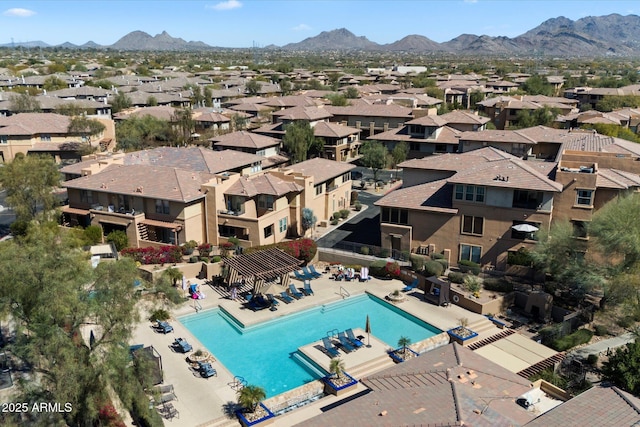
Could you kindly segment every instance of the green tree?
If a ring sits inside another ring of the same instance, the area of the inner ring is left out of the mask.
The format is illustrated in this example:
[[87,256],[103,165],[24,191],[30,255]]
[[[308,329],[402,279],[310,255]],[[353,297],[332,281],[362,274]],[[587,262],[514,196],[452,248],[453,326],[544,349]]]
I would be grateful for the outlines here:
[[53,91],[68,88],[68,84],[65,81],[58,77],[54,75],[47,78],[45,80],[43,84],[43,88],[48,91]]
[[331,359],[329,367],[329,371],[333,376],[333,377],[337,379],[341,379],[344,372],[345,366],[344,361],[341,359],[337,357]]
[[330,101],[332,106],[345,106],[350,105],[349,101],[348,101],[347,97],[341,94],[331,94],[326,97],[329,101]]
[[386,166],[386,162],[388,150],[384,145],[377,141],[366,141],[361,148],[361,163],[366,167],[372,169],[374,176],[374,181],[378,181],[378,172]]
[[405,141],[401,141],[395,145],[390,154],[391,155],[392,165],[393,168],[397,168],[398,164],[406,160],[409,149],[409,145]]
[[255,412],[259,403],[266,397],[266,391],[261,387],[253,385],[247,385],[238,391],[238,403],[249,412]]
[[233,129],[237,131],[245,129],[247,124],[248,120],[247,118],[242,116],[239,114],[235,114],[231,117],[232,127]]
[[255,96],[259,94],[262,87],[262,83],[256,80],[253,79],[248,81],[245,85],[245,88],[247,92],[250,96]]
[[49,156],[31,155],[27,156],[18,156],[11,162],[4,165],[0,170],[0,185],[6,192],[6,203],[12,207],[19,221],[31,221],[37,218],[41,211],[41,217],[45,219],[49,217],[53,208],[57,205],[57,199],[52,192],[54,188],[58,187],[60,182],[60,174],[53,158]]
[[84,236],[86,240],[90,245],[94,245],[102,242],[103,232],[101,227],[97,225],[90,225],[84,229]]
[[90,142],[92,138],[102,133],[105,129],[105,125],[99,121],[94,119],[91,119],[84,115],[72,117],[67,129],[68,133],[73,134],[77,134],[81,136],[88,142]]
[[117,251],[120,251],[125,248],[129,246],[128,238],[126,232],[119,230],[114,230],[109,233],[105,238],[106,241],[110,243],[112,242],[115,246]]
[[539,95],[554,96],[554,89],[552,85],[548,83],[547,79],[545,77],[537,75],[533,75],[526,80],[521,86],[521,89],[525,91],[528,95]]
[[511,127],[515,129],[522,128],[527,128],[540,125],[550,127],[554,124],[555,120],[560,112],[557,108],[552,108],[545,106],[534,110],[519,110],[516,116],[515,122]]
[[310,151],[314,148],[318,151],[322,151],[322,147],[315,137],[313,129],[308,121],[302,120],[298,121],[295,121],[285,126],[286,131],[282,141],[285,148],[290,155],[293,163],[297,163],[306,160]]
[[119,91],[116,95],[111,103],[112,113],[117,113],[121,111],[131,107],[132,105],[131,99],[123,92]]
[[306,207],[302,209],[301,220],[301,225],[303,232],[303,234],[308,230],[312,228],[316,225],[317,219],[312,209]]
[[177,142],[181,145],[187,145],[191,140],[191,135],[193,134],[195,127],[195,122],[193,119],[192,112],[191,108],[186,107],[175,111],[172,121],[176,124],[176,138]]
[[356,87],[350,86],[345,90],[344,95],[347,99],[354,99],[359,98],[359,92]]
[[156,97],[152,95],[151,95],[147,98],[146,103],[149,106],[156,106],[158,105],[158,101]]
[[640,372],[640,342],[637,338],[632,342],[628,343],[626,346],[616,349],[613,355],[609,356],[608,360],[604,362],[602,368],[603,378],[612,382],[619,387],[635,395],[640,395],[640,377],[637,372]]
[[[25,402],[67,402],[71,404],[71,412],[58,414],[31,413],[37,419],[33,425],[97,425],[99,405],[108,401],[107,384],[120,388],[120,381],[130,362],[127,356],[128,348],[121,343],[127,343],[131,335],[132,326],[137,319],[132,285],[137,275],[135,264],[127,259],[98,265],[95,270],[91,269],[85,252],[71,245],[63,232],[54,224],[33,225],[26,236],[0,245],[0,270],[11,273],[0,276],[0,310],[8,315],[14,328],[15,341],[11,345],[12,356],[22,365],[30,369],[30,380],[16,382],[18,394],[15,398]],[[83,340],[91,331],[94,338]],[[16,276],[22,279],[18,282],[14,281]]]
[[32,112],[41,112],[41,107],[39,101],[33,96],[25,92],[17,95],[12,95],[10,103],[10,110],[15,113]]
[[292,86],[291,82],[289,78],[284,78],[279,81],[280,88],[282,95],[289,95],[292,91]]
[[162,145],[167,145],[172,139],[172,130],[169,122],[148,115],[141,117],[131,117],[116,124],[116,130],[117,146],[119,150],[130,151],[135,151],[151,147]]

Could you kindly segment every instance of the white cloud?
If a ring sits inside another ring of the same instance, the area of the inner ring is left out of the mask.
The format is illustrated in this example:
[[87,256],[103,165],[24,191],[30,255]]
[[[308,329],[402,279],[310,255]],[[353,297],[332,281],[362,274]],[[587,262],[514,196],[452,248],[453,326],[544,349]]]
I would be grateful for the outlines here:
[[304,24],[300,24],[292,28],[293,31],[304,31],[311,30],[311,27],[308,25]]
[[240,1],[236,0],[227,0],[222,2],[221,2],[211,6],[206,6],[207,8],[217,10],[230,10],[242,7],[242,3]]
[[36,14],[36,12],[28,9],[20,8],[12,8],[3,12],[3,15],[7,16],[20,17],[28,17],[32,16]]

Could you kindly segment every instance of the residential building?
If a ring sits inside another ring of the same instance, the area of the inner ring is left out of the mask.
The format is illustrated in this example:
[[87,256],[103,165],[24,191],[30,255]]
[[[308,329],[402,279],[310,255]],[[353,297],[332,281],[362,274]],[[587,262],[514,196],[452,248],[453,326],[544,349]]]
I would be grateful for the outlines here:
[[500,96],[486,99],[476,104],[479,110],[484,113],[499,130],[506,129],[517,119],[517,115],[519,111],[531,111],[546,107],[558,110],[562,116],[572,113],[577,112],[577,101],[566,98],[558,97],[549,97],[541,95],[523,95],[521,96]]
[[383,104],[370,104],[361,100],[357,103],[355,99],[350,106],[325,106],[326,110],[333,115],[329,121],[340,123],[357,129],[362,131],[361,138],[367,138],[379,133],[400,127],[405,123],[413,118],[413,109],[394,104],[387,105]]

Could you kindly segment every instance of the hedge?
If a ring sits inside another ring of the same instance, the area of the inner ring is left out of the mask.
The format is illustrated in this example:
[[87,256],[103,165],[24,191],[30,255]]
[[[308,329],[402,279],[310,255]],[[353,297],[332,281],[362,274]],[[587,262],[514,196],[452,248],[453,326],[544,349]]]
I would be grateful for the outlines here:
[[490,290],[492,291],[508,293],[513,291],[513,283],[500,279],[485,279],[483,285],[486,290]]
[[436,261],[427,261],[424,263],[424,267],[425,275],[430,276],[436,276],[438,277],[442,275],[444,271],[444,268],[442,264]]
[[182,248],[179,246],[164,246],[156,248],[152,247],[138,248],[126,248],[121,251],[121,255],[131,258],[135,261],[145,265],[152,264],[177,263],[182,261]]
[[576,346],[581,344],[588,343],[591,339],[593,335],[592,331],[585,329],[579,329],[571,334],[561,338],[554,340],[551,344],[552,348],[558,351],[565,351]]
[[466,260],[461,260],[457,263],[459,267],[462,272],[470,272],[475,275],[478,275],[480,272],[480,266],[479,264],[472,261]]
[[464,280],[465,274],[458,272],[450,272],[448,275],[448,279],[453,283],[460,284],[464,283]]

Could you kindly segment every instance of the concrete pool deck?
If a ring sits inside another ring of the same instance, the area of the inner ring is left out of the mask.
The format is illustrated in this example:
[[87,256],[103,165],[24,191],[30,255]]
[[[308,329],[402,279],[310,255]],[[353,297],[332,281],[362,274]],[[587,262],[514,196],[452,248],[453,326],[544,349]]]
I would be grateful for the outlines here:
[[[170,346],[177,337],[185,338],[196,350],[205,348],[176,318],[196,312],[193,301],[189,301],[172,311],[171,323],[175,331],[165,335],[154,331],[150,322],[144,320],[135,328],[131,344],[153,345],[161,356],[164,373],[164,384],[173,384],[178,400],[172,402],[180,416],[172,421],[167,420],[166,424],[197,426],[211,426],[240,425],[234,415],[226,413],[225,408],[233,408],[236,402],[236,391],[231,386],[235,380],[233,376],[218,360],[212,364],[219,375],[205,380],[192,371],[186,360],[187,355],[174,352]],[[191,283],[199,283],[207,296],[204,300],[198,300],[203,310],[221,307],[246,326],[252,325],[318,306],[337,301],[367,292],[382,299],[395,290],[404,288],[404,284],[398,280],[386,281],[374,279],[364,283],[356,282],[334,281],[325,274],[311,282],[314,294],[288,304],[280,301],[277,311],[264,310],[256,312],[249,309],[241,302],[222,297],[200,279],[190,278]],[[399,308],[444,331],[457,326],[460,318],[467,318],[469,326],[478,326],[479,340],[499,331],[484,316],[470,312],[458,306],[439,307],[422,300],[422,291],[416,290],[406,294],[406,301],[396,304]],[[341,350],[341,358],[345,361],[346,371],[358,379],[394,364],[385,352],[392,348],[375,338],[375,322],[372,326],[371,347],[345,354]],[[320,408],[339,400],[334,397],[326,397],[315,402],[277,417],[274,424],[285,426],[301,422],[321,412]],[[308,349],[304,351],[321,366],[328,365],[330,358],[318,349]],[[363,313],[362,325],[352,325],[357,335],[364,335],[364,322],[367,313]],[[302,288],[302,282],[292,279],[297,288]],[[356,393],[363,390],[365,386],[359,385]]]

